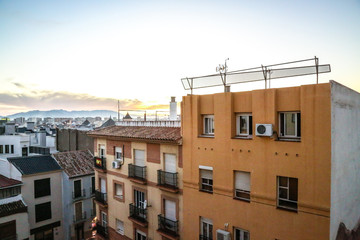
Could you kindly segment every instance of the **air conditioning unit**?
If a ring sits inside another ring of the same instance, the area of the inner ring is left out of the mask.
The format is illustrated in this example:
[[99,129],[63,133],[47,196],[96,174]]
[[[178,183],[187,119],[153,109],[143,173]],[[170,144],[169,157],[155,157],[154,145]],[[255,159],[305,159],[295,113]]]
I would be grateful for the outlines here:
[[113,161],[112,163],[112,167],[116,169],[117,169],[121,167],[121,162],[119,161]]
[[256,136],[269,136],[269,137],[273,135],[273,133],[272,124],[256,124]]
[[216,239],[219,240],[231,240],[231,237],[230,232],[219,229],[217,229],[216,232],[216,237],[217,235]]

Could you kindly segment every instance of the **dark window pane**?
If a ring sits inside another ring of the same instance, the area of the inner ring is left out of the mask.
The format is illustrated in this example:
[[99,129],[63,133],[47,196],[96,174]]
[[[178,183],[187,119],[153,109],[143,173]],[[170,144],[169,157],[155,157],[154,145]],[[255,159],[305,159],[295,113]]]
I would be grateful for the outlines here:
[[289,178],[289,199],[293,201],[297,201],[298,199],[298,179],[294,178]]
[[51,194],[50,185],[50,178],[46,178],[48,179],[44,179],[36,180],[34,182],[34,190],[35,198],[46,196],[50,195]]
[[252,116],[249,116],[249,135],[252,135]]
[[9,145],[5,145],[5,153],[8,154],[9,152]]
[[285,199],[287,199],[288,198],[287,193],[288,195],[288,190],[283,188],[280,188],[279,191],[279,197]]
[[3,145],[0,145],[0,154],[3,154]]
[[52,214],[51,213],[51,202],[46,202],[41,204],[35,205],[35,218],[36,222],[45,221],[43,220],[51,219]]
[[297,136],[300,137],[301,137],[301,113],[297,113]]
[[279,185],[283,187],[288,187],[288,184],[287,179],[289,178],[285,177],[279,177]]

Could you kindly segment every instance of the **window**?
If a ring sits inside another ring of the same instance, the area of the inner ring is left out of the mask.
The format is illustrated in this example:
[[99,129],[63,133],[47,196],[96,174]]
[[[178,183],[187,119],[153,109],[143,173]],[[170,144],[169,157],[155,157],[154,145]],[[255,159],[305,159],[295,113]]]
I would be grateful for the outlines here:
[[200,179],[201,185],[200,187],[202,191],[213,192],[213,174],[212,167],[205,167],[209,169],[200,169]]
[[115,197],[120,198],[118,199],[123,199],[123,184],[119,183],[114,183],[114,189]]
[[278,203],[277,201],[278,207],[293,210],[297,210],[298,190],[298,179],[294,178],[278,176],[277,178],[278,192]]
[[280,138],[300,138],[301,136],[301,116],[300,112],[284,112],[279,114],[280,120]]
[[35,221],[38,222],[43,221],[49,219],[51,219],[52,216],[51,211],[51,202],[48,202],[44,203],[35,205]]
[[124,225],[123,221],[122,221],[118,219],[116,219],[116,231],[122,235],[124,235]]
[[73,197],[76,198],[82,197],[82,193],[81,180],[75,180],[73,183],[74,193]]
[[3,146],[4,145],[0,145],[0,154],[3,154],[4,153]]
[[101,158],[105,158],[105,146],[103,145],[99,145],[99,157]]
[[8,198],[11,197],[16,196],[20,194],[21,194],[21,187],[19,186],[17,187],[15,187],[3,189],[0,190],[0,199]]
[[122,148],[120,147],[116,147],[115,150],[115,159],[118,160],[122,160],[123,156],[122,155]]
[[236,135],[239,136],[244,136],[242,137],[251,136],[252,134],[252,115],[250,114],[237,114],[236,117]]
[[47,230],[40,232],[35,233],[35,240],[50,240],[54,239],[53,234],[53,229],[49,229],[51,230]]
[[145,166],[145,151],[143,150],[136,150],[135,148],[134,153],[134,164],[137,166],[141,166],[141,167]]
[[248,172],[239,171],[235,171],[235,188],[234,197],[238,199],[249,201],[250,201],[250,173]]
[[35,198],[37,198],[45,196],[51,195],[50,180],[50,178],[46,178],[48,179],[44,179],[36,180],[34,182],[34,190]]
[[137,229],[136,230],[135,235],[136,233],[135,240],[146,240],[147,238],[146,239],[146,234],[143,232]]
[[213,135],[214,133],[214,115],[204,115],[203,118],[203,134],[208,135]]
[[28,148],[27,147],[23,147],[22,150],[22,156],[28,156]]
[[201,235],[203,238],[201,239],[212,239],[213,233],[213,224],[212,220],[207,218],[201,217],[200,220],[200,229]]
[[248,231],[238,228],[234,228],[234,240],[250,240],[250,233]]
[[14,151],[14,145],[10,145],[11,147],[11,152],[13,155]]
[[8,154],[9,152],[9,145],[5,145],[5,153]]
[[105,212],[101,211],[101,224],[105,229],[107,226],[107,214]]
[[92,183],[91,192],[93,194],[95,194],[95,177],[91,177],[91,185]]

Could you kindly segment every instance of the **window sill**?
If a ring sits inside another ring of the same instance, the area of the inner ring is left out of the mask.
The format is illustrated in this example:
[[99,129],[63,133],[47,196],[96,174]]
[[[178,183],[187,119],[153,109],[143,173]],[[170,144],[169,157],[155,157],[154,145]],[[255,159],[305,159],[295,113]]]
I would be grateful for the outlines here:
[[250,199],[246,199],[242,198],[233,197],[234,200],[236,200],[245,202],[250,203]]
[[291,142],[301,142],[301,138],[288,138],[280,137],[276,140],[278,141]]
[[124,202],[124,197],[114,196],[114,199],[120,202]]
[[209,194],[213,194],[213,191],[203,190],[204,189],[199,189],[200,192],[208,193]]
[[232,138],[234,139],[239,139],[248,140],[252,140],[253,139],[252,135],[245,136],[237,135]]
[[281,206],[277,206],[277,209],[286,211],[296,213],[298,213],[298,210],[296,209],[289,208]]
[[197,138],[214,138],[214,137],[213,133],[212,135],[208,134],[202,134],[197,136],[199,137]]

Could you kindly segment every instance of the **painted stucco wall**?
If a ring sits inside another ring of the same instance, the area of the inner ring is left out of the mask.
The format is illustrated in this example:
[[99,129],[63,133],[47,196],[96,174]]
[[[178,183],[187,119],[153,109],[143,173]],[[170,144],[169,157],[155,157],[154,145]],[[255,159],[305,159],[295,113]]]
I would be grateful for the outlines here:
[[[60,220],[61,224],[59,227],[54,228],[54,240],[60,240],[64,239],[63,230],[63,224],[62,201],[62,171],[55,171],[53,172],[47,172],[44,174],[28,175],[24,175],[22,179],[23,185],[21,190],[25,202],[28,206],[30,229],[33,229],[44,225],[53,223]],[[35,198],[34,193],[34,181],[40,179],[44,179],[46,178],[50,178],[51,195],[37,198]],[[46,220],[42,221],[36,223],[35,218],[35,205],[51,201],[51,207],[52,215],[51,219]],[[34,235],[31,235],[31,239],[33,239]]]
[[340,221],[344,223],[348,229],[353,229],[360,218],[360,94],[333,81],[331,83],[331,137],[332,141],[331,150],[331,209],[330,232],[330,239],[335,240]]
[[3,223],[9,222],[15,220],[16,222],[16,227],[17,239],[25,239],[29,237],[30,231],[29,225],[28,218],[29,217],[27,212],[23,213],[14,214],[9,216],[3,217],[0,218],[0,225]]
[[[1,135],[0,138],[0,145],[10,145],[14,145],[14,153],[12,154],[4,154],[6,153],[0,154],[0,157],[13,157],[22,156],[22,147],[26,147],[29,148],[30,143],[29,138],[30,135],[24,135],[26,136],[20,135]],[[5,152],[5,146],[4,147],[3,146]],[[29,153],[29,149],[28,148],[28,153]]]
[[[208,95],[190,95],[183,97],[182,107],[184,175],[184,193],[183,197],[184,205],[184,239],[198,239],[200,232],[200,217],[213,219],[213,239],[217,229],[228,230],[233,236],[233,228],[237,227],[249,231],[252,239],[289,239],[296,240],[311,239],[316,240],[329,238],[330,215],[330,187],[331,131],[330,84],[320,84],[287,88],[256,90],[248,92],[226,93],[220,93]],[[255,124],[272,124],[273,130],[279,133],[279,112],[301,111],[301,141],[278,141],[276,135],[272,137],[260,137],[253,135],[252,139],[241,139],[235,138],[235,132],[236,126],[235,117],[237,113],[251,113],[253,118],[253,129],[255,133]],[[298,178],[298,207],[297,212],[288,211],[277,208],[277,176]],[[247,202],[234,199],[234,171],[245,171],[251,173],[251,201]],[[199,165],[213,167],[213,194],[199,191]],[[202,132],[202,117],[206,114],[214,114],[215,133],[213,138],[199,136]]]
[[6,159],[1,159],[0,157],[0,174],[6,176],[6,177],[21,181],[22,181],[22,175],[19,170]]

